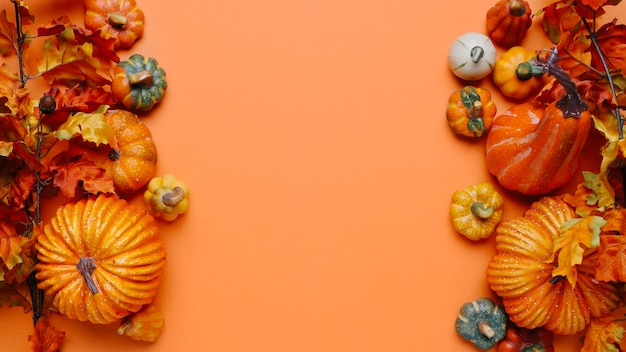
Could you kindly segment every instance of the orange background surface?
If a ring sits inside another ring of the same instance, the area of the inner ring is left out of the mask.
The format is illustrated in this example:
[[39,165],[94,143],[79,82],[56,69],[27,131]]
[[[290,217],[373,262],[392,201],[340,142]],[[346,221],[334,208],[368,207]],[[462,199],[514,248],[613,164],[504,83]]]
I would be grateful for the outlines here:
[[[467,31],[484,32],[484,14],[495,0],[416,1],[412,0],[359,1],[354,0],[180,1],[137,0],[147,17],[144,37],[130,50],[119,52],[123,59],[135,52],[156,58],[167,72],[168,88],[164,101],[144,121],[152,130],[159,152],[158,174],[174,173],[191,188],[191,210],[174,223],[158,223],[168,250],[168,263],[156,301],[165,314],[166,326],[156,343],[135,342],[115,334],[116,325],[96,326],[51,315],[52,325],[66,333],[62,351],[250,351],[258,352],[385,351],[474,351],[473,346],[458,337],[453,326],[461,304],[490,294],[483,272],[494,251],[492,240],[474,243],[453,232],[447,212],[453,191],[490,178],[484,164],[482,142],[471,143],[454,137],[444,118],[448,95],[463,85],[447,68],[447,52],[454,38]],[[27,336],[32,333],[31,315],[16,308],[0,308],[0,351],[27,351]],[[40,24],[63,13],[82,19],[81,0],[28,1],[32,13]],[[526,200],[506,195],[505,217],[517,216],[526,205]],[[532,49],[543,48],[535,19],[535,30],[523,44]],[[557,349],[573,350],[577,338],[557,338]],[[496,97],[499,112],[512,105]],[[534,11],[549,1],[529,1]],[[488,79],[476,84],[492,87]]]

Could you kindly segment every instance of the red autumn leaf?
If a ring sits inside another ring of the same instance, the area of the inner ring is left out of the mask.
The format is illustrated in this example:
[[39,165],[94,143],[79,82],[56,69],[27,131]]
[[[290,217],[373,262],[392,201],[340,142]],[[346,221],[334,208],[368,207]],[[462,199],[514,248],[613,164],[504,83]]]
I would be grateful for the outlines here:
[[52,327],[47,318],[45,316],[38,319],[35,325],[33,334],[28,336],[29,346],[32,352],[57,352],[61,350],[60,347],[65,336],[65,332],[59,331]]
[[53,185],[59,188],[64,196],[70,199],[76,197],[77,190],[83,190],[91,194],[106,193],[114,193],[113,179],[107,175],[105,170],[99,167],[91,160],[77,156],[72,158],[68,157],[67,153],[63,152],[53,158],[51,169],[54,171],[53,181]]
[[6,10],[3,10],[0,14],[0,54],[4,56],[11,54],[16,54],[16,49],[15,44],[16,34],[15,25],[8,20]]
[[41,37],[55,35],[62,32],[67,26],[71,24],[68,16],[62,16],[58,18],[51,21],[47,24],[39,26],[37,30],[37,35]]
[[626,281],[626,235],[613,235],[605,234],[600,237],[599,256],[598,265],[595,277],[598,280],[607,282],[616,281]]
[[[105,105],[110,106],[114,106],[118,103],[113,97],[111,93],[102,87],[93,88],[83,83],[75,87],[61,90],[58,86],[54,86],[46,93],[55,98],[57,106],[54,112],[44,117],[44,123],[54,130],[66,121],[69,115],[79,112],[88,113],[96,111],[99,107]],[[37,107],[34,113],[38,114],[39,110]]]
[[[613,21],[603,25],[598,29],[596,34],[599,45],[604,55],[610,70],[621,70],[622,72],[626,72],[626,25],[621,24],[617,24],[615,18]],[[601,68],[603,67],[601,59],[594,49],[592,52],[592,63],[594,67]]]
[[573,8],[566,6],[561,6],[562,4],[558,2],[553,2],[544,8],[543,9],[543,15],[542,22],[544,31],[552,43],[557,44],[561,43],[561,35],[571,30],[580,22],[580,17]]

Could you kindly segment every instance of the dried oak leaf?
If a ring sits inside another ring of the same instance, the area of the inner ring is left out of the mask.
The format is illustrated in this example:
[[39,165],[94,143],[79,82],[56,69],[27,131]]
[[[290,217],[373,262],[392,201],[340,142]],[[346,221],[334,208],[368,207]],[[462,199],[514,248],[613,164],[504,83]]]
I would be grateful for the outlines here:
[[558,266],[552,272],[553,277],[560,276],[566,277],[572,286],[576,286],[577,276],[576,265],[581,264],[586,249],[594,248],[599,245],[599,239],[601,231],[601,227],[605,224],[605,220],[601,216],[592,215],[582,218],[575,218],[561,225],[560,236],[555,240],[553,253],[557,253],[548,258],[546,262],[554,262],[554,255],[557,255]]
[[620,351],[615,344],[621,341],[625,329],[615,321],[615,317],[608,315],[597,318],[593,318],[586,332],[583,346],[580,352],[618,352]]
[[59,352],[61,344],[65,336],[65,332],[59,331],[52,327],[47,318],[45,316],[38,319],[35,325],[33,334],[28,336],[29,348],[34,352]]

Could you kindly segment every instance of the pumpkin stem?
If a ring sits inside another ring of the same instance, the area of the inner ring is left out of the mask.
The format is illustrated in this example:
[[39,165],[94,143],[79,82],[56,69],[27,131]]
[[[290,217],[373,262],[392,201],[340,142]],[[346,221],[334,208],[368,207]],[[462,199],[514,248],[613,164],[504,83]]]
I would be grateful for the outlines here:
[[523,16],[526,12],[526,7],[523,2],[524,1],[516,0],[510,0],[508,5],[509,7],[509,13],[513,16]]
[[470,210],[473,215],[476,216],[481,219],[487,219],[493,215],[494,211],[494,210],[493,206],[485,206],[485,204],[479,201],[476,201],[478,202],[474,202],[470,207]]
[[90,257],[79,257],[79,261],[76,265],[78,271],[82,274],[87,285],[89,289],[92,294],[97,294],[99,291],[96,285],[91,276],[93,272],[97,267],[94,259]]
[[562,110],[564,116],[578,118],[584,111],[588,109],[588,105],[583,101],[578,91],[575,83],[566,71],[559,66],[556,62],[558,59],[558,52],[556,47],[549,51],[547,57],[543,58],[538,56],[533,62],[536,64],[546,72],[552,75],[562,86],[565,89],[566,93],[557,103],[557,107]]
[[109,13],[108,15],[107,22],[114,28],[120,30],[124,29],[127,23],[127,19],[124,15],[117,13]]
[[482,101],[479,100],[475,101],[472,107],[466,110],[466,115],[469,119],[482,118],[483,116],[483,106]]
[[519,80],[523,81],[531,79],[533,77],[540,77],[545,74],[545,70],[542,68],[532,64],[533,63],[526,61],[528,62],[523,62],[518,65],[515,70],[516,76]]
[[143,70],[138,72],[130,74],[128,76],[129,83],[134,86],[138,86],[142,88],[148,88],[154,85],[154,77],[153,73],[149,70]]
[[119,150],[115,149],[111,149],[109,153],[109,159],[112,161],[116,161],[120,158],[121,154],[121,153]]
[[484,336],[489,339],[495,336],[496,334],[495,329],[490,325],[488,321],[483,319],[483,320],[478,321],[477,326],[478,331]]
[[176,206],[185,199],[185,192],[183,188],[179,186],[175,186],[170,192],[165,193],[162,197],[162,201],[164,205],[169,206],[175,207]]
[[477,63],[484,55],[484,49],[480,46],[476,46],[472,48],[470,52],[471,60],[475,63]]

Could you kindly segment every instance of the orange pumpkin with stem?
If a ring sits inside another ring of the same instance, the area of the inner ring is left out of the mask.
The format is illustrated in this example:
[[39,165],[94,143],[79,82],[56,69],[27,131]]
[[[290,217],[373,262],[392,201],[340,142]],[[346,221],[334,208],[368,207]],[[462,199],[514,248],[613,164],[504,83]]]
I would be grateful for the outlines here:
[[576,217],[575,212],[562,198],[552,197],[543,197],[531,205],[524,215],[504,221],[496,230],[496,253],[488,265],[486,275],[488,284],[502,299],[502,303],[512,322],[521,327],[530,329],[543,327],[557,334],[574,334],[584,329],[590,321],[591,317],[598,317],[610,312],[620,304],[620,295],[618,289],[610,283],[595,280],[595,269],[598,264],[598,252],[591,250],[586,251],[581,262],[576,268],[577,278],[575,286],[563,277],[552,275],[558,261],[554,253],[554,244],[561,234],[560,227]]
[[118,148],[110,151],[109,155],[100,160],[102,166],[112,177],[117,190],[122,193],[128,193],[133,192],[146,185],[155,174],[156,170],[157,154],[157,149],[149,129],[134,113],[124,110],[112,110],[107,112],[106,119],[109,124],[114,130],[117,140]]
[[106,39],[115,38],[114,48],[123,47],[130,47],[139,38],[143,35],[144,27],[144,14],[142,10],[137,7],[135,0],[126,0],[122,1],[116,0],[84,0],[85,14],[84,22],[86,28],[95,32],[99,30],[101,37]]
[[36,264],[38,285],[52,300],[53,307],[69,318],[101,324],[111,323],[138,311],[145,305],[151,303],[156,294],[166,259],[166,253],[163,242],[158,238],[158,230],[151,215],[143,208],[133,206],[117,196],[103,195],[65,204],[58,208],[54,217],[44,225],[35,245],[39,262]]
[[578,170],[581,162],[582,149],[586,143],[592,122],[587,106],[578,93],[575,84],[568,75],[548,58],[545,63],[539,63],[555,76],[567,93],[561,99],[547,104],[526,102],[516,105],[503,114],[495,118],[486,142],[486,163],[489,172],[496,177],[501,185],[508,189],[515,190],[527,195],[538,195],[545,194],[566,184]]

